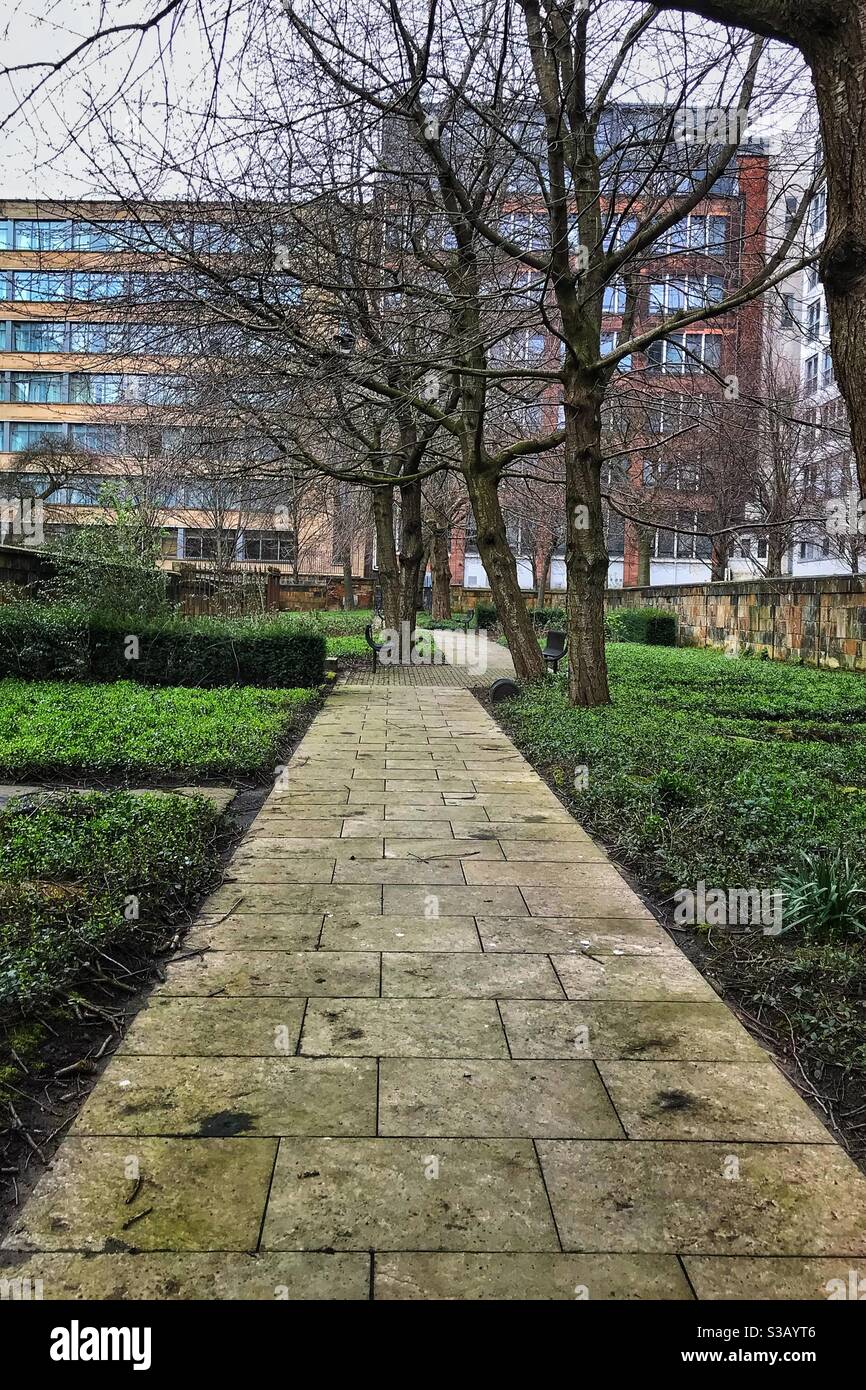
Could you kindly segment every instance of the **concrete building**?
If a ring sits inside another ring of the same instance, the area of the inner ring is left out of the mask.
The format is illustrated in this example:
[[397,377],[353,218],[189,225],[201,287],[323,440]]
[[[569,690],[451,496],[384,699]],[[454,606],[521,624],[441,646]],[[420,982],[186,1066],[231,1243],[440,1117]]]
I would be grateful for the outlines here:
[[0,500],[31,496],[44,502],[44,529],[48,538],[62,527],[99,524],[110,516],[105,487],[149,513],[160,531],[166,567],[195,563],[205,569],[228,565],[247,571],[276,568],[287,577],[340,575],[347,543],[354,575],[361,576],[369,559],[369,539],[357,530],[348,542],[338,534],[330,494],[309,495],[301,512],[280,482],[256,473],[256,458],[265,459],[264,442],[248,435],[217,443],[191,407],[185,379],[195,356],[219,351],[219,328],[188,320],[163,299],[175,246],[208,247],[216,255],[231,255],[235,249],[230,219],[214,208],[211,220],[175,206],[138,210],[134,221],[115,203],[39,203],[0,201]]

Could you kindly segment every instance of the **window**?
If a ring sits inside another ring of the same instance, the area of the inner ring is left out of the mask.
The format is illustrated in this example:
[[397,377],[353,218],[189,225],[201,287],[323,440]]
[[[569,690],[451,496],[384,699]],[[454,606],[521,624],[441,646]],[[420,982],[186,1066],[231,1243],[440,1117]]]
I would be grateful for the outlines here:
[[819,358],[817,354],[807,360],[805,366],[805,384],[807,391],[813,392],[817,389],[819,368]]
[[834,373],[831,353],[827,350],[825,350],[822,357],[821,382],[823,388],[829,388],[834,382]]
[[10,382],[10,402],[15,403],[59,403],[61,399],[63,376],[59,373],[12,372]]
[[809,291],[815,290],[820,285],[820,274],[817,265],[812,264],[806,268],[806,284]]
[[[619,335],[616,331],[611,332],[606,332],[601,334],[600,345],[601,356],[604,357],[608,355],[617,347]],[[631,354],[627,354],[616,364],[616,371],[626,371],[630,370],[632,362]]]
[[[212,530],[199,530],[188,528],[185,533],[185,542],[184,553],[186,559],[211,559],[216,557],[217,551],[217,533]],[[233,538],[224,538],[223,553],[233,553],[234,547]]]
[[99,252],[130,249],[129,229],[123,221],[114,222],[75,222],[73,230],[73,241],[74,249],[81,251]]
[[29,422],[12,422],[10,426],[10,451],[17,452],[28,450],[35,450],[47,443],[66,438],[66,425],[61,423]]
[[72,299],[86,302],[92,300],[119,297],[125,293],[125,276],[121,273],[97,272],[74,272],[72,276]]
[[250,560],[290,563],[294,560],[295,547],[293,534],[288,531],[247,531],[244,535],[244,543],[245,559]]
[[70,402],[82,404],[115,404],[123,399],[123,378],[122,374],[82,373],[72,373],[69,378]]
[[728,241],[729,218],[725,216],[707,216],[692,214],[670,228],[659,249],[673,253],[689,249],[714,256],[720,256],[726,253]]
[[543,357],[545,352],[545,337],[543,333],[528,333],[526,341],[526,355],[528,360],[533,360],[537,361]]
[[121,352],[126,348],[127,328],[124,324],[95,322],[93,323],[72,323],[70,334],[70,352],[94,353]]
[[604,287],[603,296],[603,312],[607,314],[614,314],[621,315],[625,309],[626,293],[625,284],[615,281]]
[[790,293],[781,294],[780,325],[781,329],[793,329],[796,325],[795,309],[796,301],[794,294]]
[[68,479],[52,492],[50,499],[51,503],[71,505],[97,505],[100,499],[100,493],[103,486],[109,480],[101,477],[74,477]]
[[26,250],[69,250],[69,224],[63,221],[41,220],[18,220],[13,223],[15,249]]
[[543,249],[548,243],[548,228],[547,219],[543,215],[524,212],[511,212],[504,217],[501,224],[502,234],[523,249]]
[[823,233],[826,223],[827,203],[827,190],[825,185],[815,196],[810,207],[809,221],[810,231],[814,237]]
[[648,365],[667,373],[687,373],[718,368],[721,360],[721,335],[705,333],[672,334],[669,338],[651,344],[647,350]]
[[121,451],[121,431],[116,427],[94,424],[74,424],[71,428],[73,444],[78,448],[85,449],[101,455],[118,455]]
[[698,308],[705,304],[721,302],[724,297],[724,280],[722,276],[693,274],[688,276],[675,277],[667,276],[663,281],[651,283],[649,293],[649,313],[656,314],[675,312],[685,308]]
[[808,341],[814,342],[820,337],[821,313],[821,300],[812,303],[807,307],[806,328],[806,334]]
[[64,272],[16,271],[11,276],[11,299],[18,301],[43,302],[55,302],[64,300],[67,295],[67,276]]
[[63,321],[12,323],[12,351],[33,352],[63,352],[65,348],[65,326]]

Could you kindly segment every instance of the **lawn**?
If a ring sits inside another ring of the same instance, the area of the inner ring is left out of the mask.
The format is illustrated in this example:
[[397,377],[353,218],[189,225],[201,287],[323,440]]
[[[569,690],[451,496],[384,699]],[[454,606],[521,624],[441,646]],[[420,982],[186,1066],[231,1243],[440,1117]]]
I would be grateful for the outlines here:
[[165,938],[166,924],[219,877],[221,813],[206,798],[154,793],[69,793],[40,793],[11,800],[0,814],[0,1022],[28,1018],[36,1008],[52,1007],[91,982],[116,973],[116,962],[104,953],[125,950],[147,955],[154,938]]
[[7,679],[0,681],[0,780],[13,781],[70,777],[103,777],[114,780],[142,779],[263,778],[271,774],[293,729],[306,717],[317,697],[314,690],[262,690],[251,687],[208,689],[168,687],[153,688],[126,681],[94,684]]
[[[694,930],[707,947],[713,972],[734,990],[746,1009],[777,1037],[786,1035],[816,1069],[828,1062],[863,1074],[866,1066],[866,682],[861,676],[826,672],[753,659],[731,660],[715,652],[618,643],[607,646],[613,705],[592,711],[568,707],[564,677],[537,683],[502,708],[502,720],[531,761],[550,778],[576,815],[669,911],[676,888],[697,886],[783,891],[783,935],[769,939],[759,931]],[[586,767],[586,785],[575,788],[575,772]]]

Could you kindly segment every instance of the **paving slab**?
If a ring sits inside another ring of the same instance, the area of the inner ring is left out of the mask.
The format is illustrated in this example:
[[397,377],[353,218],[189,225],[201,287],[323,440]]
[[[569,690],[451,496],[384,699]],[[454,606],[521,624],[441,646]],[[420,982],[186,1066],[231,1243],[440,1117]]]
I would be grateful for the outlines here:
[[481,945],[473,917],[438,918],[430,921],[410,916],[340,916],[336,914],[325,916],[320,945],[321,950],[377,951],[382,952],[481,952]]
[[612,954],[618,952],[643,956],[675,952],[680,955],[675,944],[652,917],[621,919],[599,919],[591,917],[576,919],[539,918],[526,916],[495,916],[488,913],[477,915],[476,920],[485,951],[568,953]]
[[309,1135],[370,1135],[376,1132],[377,1071],[375,1061],[278,1056],[224,1059],[175,1057],[167,1073],[164,1058],[125,1056],[112,1061],[78,1117],[72,1132],[83,1135],[123,1134],[210,1137]]
[[543,955],[484,955],[479,959],[466,953],[390,953],[382,962],[382,996],[416,996],[461,998],[482,996],[498,998],[562,999],[564,993],[549,959]]
[[571,1058],[577,1056],[612,1059],[705,1060],[762,1061],[766,1056],[722,1002],[643,1003],[602,1001],[552,1002],[545,1000],[502,999],[501,1013],[512,1053],[515,1057]]
[[379,995],[380,958],[372,953],[261,951],[226,951],[210,953],[169,965],[165,982],[158,990],[158,995],[281,995],[305,997],[318,995],[337,996]]
[[311,999],[306,1012],[300,1044],[301,1054],[312,1056],[446,1057],[507,1058],[509,1053],[497,1005],[490,999],[464,999],[460,1000],[383,998],[379,999]]
[[559,1246],[532,1142],[524,1139],[438,1139],[433,1146],[429,1140],[380,1138],[364,1140],[281,1140],[262,1238],[262,1249],[319,1249],[326,1246],[344,1250],[559,1250]]
[[836,1144],[722,1144],[701,1142],[587,1141],[539,1140],[537,1146],[558,1229],[566,1249],[652,1253],[769,1255],[866,1256],[866,1179]]
[[592,1061],[544,1062],[383,1059],[380,1073],[379,1132],[384,1135],[406,1135],[493,1137],[499,1136],[589,1138],[625,1138],[624,1132]]
[[68,1136],[59,1149],[3,1244],[3,1249],[80,1250],[256,1250],[277,1148],[276,1139],[192,1139]]
[[135,1019],[118,1048],[118,1054],[176,1057],[184,1056],[229,1057],[292,1055],[297,1047],[306,1005],[306,998],[274,997],[258,994],[254,996],[231,998],[202,998],[153,995]]
[[643,955],[609,953],[594,955],[585,952],[551,955],[551,960],[568,998],[573,1000],[592,999],[650,1002],[685,1001],[716,1001],[718,996],[708,983],[683,955],[669,951],[649,958]]
[[473,1255],[397,1253],[377,1255],[374,1268],[374,1298],[384,1300],[534,1301],[693,1300],[693,1295],[679,1262],[673,1256],[522,1254]]
[[320,939],[324,914],[236,913],[199,921],[184,940],[184,953],[196,949],[216,951],[278,950],[306,951],[316,949]]
[[48,1254],[43,1252],[33,1255],[0,1255],[0,1277],[39,1279],[45,1301],[88,1299],[111,1301],[257,1301],[368,1300],[370,1288],[370,1261],[368,1255],[339,1253],[200,1253],[180,1254],[169,1252],[126,1254]]
[[698,1298],[703,1300],[788,1301],[831,1301],[862,1300],[866,1294],[866,1270],[862,1261],[842,1258],[765,1257],[757,1258],[730,1256],[686,1256],[683,1264]]
[[632,1061],[599,1061],[599,1070],[629,1139],[692,1139],[767,1142],[833,1143],[831,1135],[770,1060],[763,1064],[727,1062],[678,1062]]

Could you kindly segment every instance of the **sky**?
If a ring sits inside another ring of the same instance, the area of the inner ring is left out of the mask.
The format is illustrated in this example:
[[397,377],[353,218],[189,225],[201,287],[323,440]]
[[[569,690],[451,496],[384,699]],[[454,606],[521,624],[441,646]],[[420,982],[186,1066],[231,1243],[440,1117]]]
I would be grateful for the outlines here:
[[[169,57],[162,62],[157,33],[93,48],[70,69],[49,79],[20,113],[13,114],[19,100],[42,75],[40,70],[0,77],[0,167],[3,171],[0,195],[8,198],[105,196],[92,150],[107,138],[88,119],[89,111],[110,112],[124,143],[129,138],[158,148],[166,135],[172,144],[182,128],[183,112],[201,92],[211,65],[205,41],[205,23],[209,21],[211,38],[218,33],[214,20],[224,14],[226,0],[183,0],[185,18],[172,39]],[[134,22],[160,8],[162,0],[7,0],[7,13],[0,30],[0,65],[5,70],[20,64],[54,60],[69,51],[96,28],[116,23]],[[647,101],[662,101],[667,93],[660,79],[661,62],[648,50],[632,91]],[[237,51],[248,12],[257,0],[230,0],[239,17],[233,34],[230,29],[227,45],[230,54]],[[636,13],[636,0],[602,0],[605,15]],[[264,0],[269,22],[284,31],[287,24],[278,0]],[[803,100],[787,102],[786,123],[792,129],[803,113]],[[116,99],[120,89],[137,93],[135,112],[123,111]],[[362,11],[365,0],[346,0],[353,15]],[[685,21],[699,32],[703,23],[691,17]],[[68,130],[77,131],[77,143],[69,139]]]

